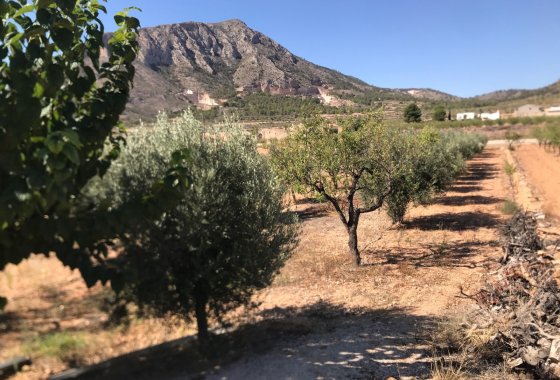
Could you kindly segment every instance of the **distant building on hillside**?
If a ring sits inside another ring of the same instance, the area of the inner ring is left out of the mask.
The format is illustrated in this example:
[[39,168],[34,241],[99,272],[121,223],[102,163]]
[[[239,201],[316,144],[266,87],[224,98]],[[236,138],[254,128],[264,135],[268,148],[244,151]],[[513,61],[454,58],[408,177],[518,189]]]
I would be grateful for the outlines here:
[[553,106],[551,107],[550,107],[545,110],[545,114],[548,116],[560,116],[560,106]]
[[523,117],[540,116],[544,115],[544,113],[540,107],[536,105],[531,104],[527,104],[520,107],[514,112],[514,116],[519,117]]
[[473,112],[466,112],[462,113],[457,113],[456,118],[456,120],[460,120],[475,119],[475,113]]
[[481,113],[480,116],[481,120],[499,120],[500,118],[500,112],[499,110],[493,113]]

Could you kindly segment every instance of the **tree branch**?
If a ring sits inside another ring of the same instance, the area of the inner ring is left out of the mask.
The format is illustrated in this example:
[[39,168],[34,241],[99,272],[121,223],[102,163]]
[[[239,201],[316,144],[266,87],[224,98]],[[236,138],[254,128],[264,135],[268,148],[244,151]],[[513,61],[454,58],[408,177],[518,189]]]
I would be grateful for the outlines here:
[[344,224],[347,228],[348,226],[348,221],[337,200],[337,199],[331,196],[325,191],[324,186],[320,183],[315,183],[313,186],[317,192],[318,192],[324,196],[334,207],[338,214],[340,219]]
[[389,186],[378,198],[376,202],[372,205],[368,207],[362,208],[358,208],[355,212],[359,214],[364,213],[368,213],[376,210],[382,207],[384,202],[385,198],[392,193],[393,189],[392,190],[392,185],[389,185]]

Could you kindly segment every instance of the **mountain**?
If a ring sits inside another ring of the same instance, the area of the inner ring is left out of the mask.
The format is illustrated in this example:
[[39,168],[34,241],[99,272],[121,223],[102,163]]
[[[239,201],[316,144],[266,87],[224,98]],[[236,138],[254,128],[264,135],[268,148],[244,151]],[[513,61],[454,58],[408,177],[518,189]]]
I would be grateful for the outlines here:
[[475,109],[484,110],[494,110],[498,109],[506,114],[513,113],[519,107],[526,104],[534,104],[544,108],[545,107],[556,106],[560,105],[560,80],[550,85],[541,88],[533,89],[519,89],[501,90],[469,98],[463,98],[456,101],[451,104],[456,110],[471,110]]
[[[267,97],[278,95],[292,96],[291,100],[278,105],[277,109],[299,109],[293,104],[298,97],[329,106],[343,106],[378,105],[382,102],[390,117],[400,117],[401,110],[408,102],[417,101],[427,110],[437,103],[445,103],[456,108],[512,107],[531,102],[541,105],[554,105],[560,102],[560,81],[541,89],[499,91],[471,98],[461,98],[435,90],[418,88],[400,89],[382,88],[370,85],[354,77],[312,63],[294,54],[270,38],[248,26],[239,19],[214,23],[188,22],[140,29],[138,40],[140,49],[135,65],[137,70],[134,85],[125,115],[129,119],[151,119],[159,111],[178,112],[193,104],[199,109],[208,109],[218,105],[242,107],[245,99],[250,102],[249,108],[266,108],[273,98]],[[262,98],[246,97],[251,94],[263,94]]]
[[184,109],[191,103],[205,109],[220,104],[235,96],[261,92],[276,95],[297,95],[319,98],[322,103],[336,106],[345,104],[357,97],[371,95],[378,99],[414,100],[413,96],[402,90],[383,89],[372,86],[358,79],[312,63],[295,55],[265,35],[250,28],[239,19],[215,23],[188,22],[140,29],[138,41],[141,50],[135,64],[137,71],[134,85],[127,111],[128,116],[132,118],[153,116],[159,110],[175,111]]
[[539,102],[540,103],[544,102],[548,104],[549,103],[560,102],[560,80],[552,84],[541,88],[529,90],[523,89],[514,89],[497,91],[474,97],[476,100],[492,102],[506,102],[519,100]]

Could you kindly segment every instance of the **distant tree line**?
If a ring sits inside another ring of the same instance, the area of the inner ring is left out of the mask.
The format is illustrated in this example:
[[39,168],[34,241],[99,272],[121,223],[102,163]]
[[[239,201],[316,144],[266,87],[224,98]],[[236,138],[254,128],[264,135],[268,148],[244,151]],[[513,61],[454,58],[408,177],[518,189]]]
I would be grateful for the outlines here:
[[332,114],[338,112],[336,107],[326,105],[321,103],[320,99],[315,97],[303,96],[283,96],[273,95],[266,93],[260,92],[250,94],[243,96],[237,96],[229,99],[222,105],[226,108],[236,109],[234,110],[240,117],[263,116],[273,117],[276,116],[299,116],[318,114]]

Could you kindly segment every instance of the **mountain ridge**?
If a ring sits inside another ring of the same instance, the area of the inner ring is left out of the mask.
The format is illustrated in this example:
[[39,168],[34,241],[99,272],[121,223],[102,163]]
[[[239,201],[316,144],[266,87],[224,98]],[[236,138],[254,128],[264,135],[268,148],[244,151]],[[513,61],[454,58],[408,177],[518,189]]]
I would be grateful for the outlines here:
[[126,113],[129,118],[146,118],[154,115],[160,110],[175,112],[192,105],[205,109],[226,103],[229,99],[253,93],[268,93],[274,95],[314,97],[322,103],[333,106],[346,106],[358,103],[370,106],[388,100],[474,104],[478,106],[495,105],[503,101],[517,100],[550,94],[560,99],[560,81],[539,89],[529,90],[503,90],[468,98],[463,98],[430,88],[412,88],[400,89],[382,88],[369,84],[358,78],[313,63],[292,53],[277,42],[238,19],[232,19],[219,22],[208,23],[192,21],[140,28],[138,39],[140,49],[135,65],[137,72]]

